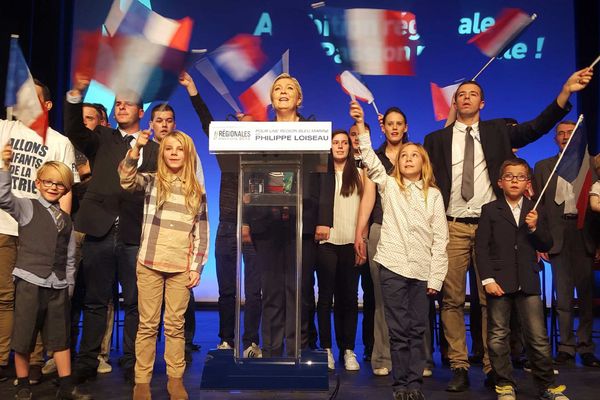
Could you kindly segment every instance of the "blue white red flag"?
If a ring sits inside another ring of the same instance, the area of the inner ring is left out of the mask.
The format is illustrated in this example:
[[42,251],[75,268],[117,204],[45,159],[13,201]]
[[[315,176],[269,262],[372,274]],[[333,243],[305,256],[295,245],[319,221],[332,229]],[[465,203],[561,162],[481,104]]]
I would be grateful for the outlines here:
[[48,128],[48,117],[47,110],[43,105],[38,97],[33,79],[31,75],[24,57],[18,43],[18,36],[11,37],[7,78],[6,82],[5,101],[5,107],[13,107],[13,114],[25,125],[36,132],[45,141],[46,132]]
[[439,87],[436,83],[430,82],[431,93],[434,112],[435,120],[437,121],[446,120],[453,103],[453,96],[457,89],[460,83],[455,84],[443,87]]
[[261,48],[260,38],[249,34],[238,34],[216,49],[210,56],[219,67],[226,71],[231,78],[235,81],[245,81],[257,73],[265,63],[266,57]]
[[338,51],[343,65],[347,69],[353,70],[363,75],[414,75],[414,63],[417,53],[417,39],[415,14],[409,12],[379,9],[343,9],[326,7],[316,9],[314,13],[321,14],[328,19],[330,36]]
[[508,8],[503,10],[496,20],[495,24],[486,30],[471,38],[467,43],[470,44],[472,43],[479,48],[481,52],[489,57],[495,57],[513,41],[536,17],[536,15],[531,16],[519,9],[515,8]]
[[124,9],[120,9],[120,0],[115,0],[104,25],[109,36],[96,35],[96,43],[93,34],[82,42],[88,45],[76,49],[76,72],[93,72],[91,77],[117,94],[127,93],[144,102],[168,99],[173,91],[178,85],[178,77],[185,68],[189,58],[189,44],[193,23],[189,17],[178,20],[166,18],[149,9],[137,0],[126,1]]
[[[556,169],[557,179],[562,179],[571,184],[575,195],[577,199],[578,221],[578,228],[583,228],[585,216],[589,201],[589,192],[592,185],[592,171],[590,167],[590,158],[587,149],[588,144],[587,135],[582,127],[572,133],[572,137],[568,145],[564,150],[564,153]],[[565,200],[561,198],[557,198],[562,195],[557,189],[555,200],[559,205]]]
[[340,84],[345,92],[353,98],[366,102],[370,104],[374,101],[374,97],[372,93],[362,81],[359,76],[347,70],[337,76],[336,79]]
[[267,108],[271,103],[271,88],[275,80],[283,71],[283,63],[281,59],[265,74],[259,79],[249,88],[239,96],[239,99],[242,104],[245,114],[252,115],[253,119],[257,121],[266,121],[268,116],[267,112]]

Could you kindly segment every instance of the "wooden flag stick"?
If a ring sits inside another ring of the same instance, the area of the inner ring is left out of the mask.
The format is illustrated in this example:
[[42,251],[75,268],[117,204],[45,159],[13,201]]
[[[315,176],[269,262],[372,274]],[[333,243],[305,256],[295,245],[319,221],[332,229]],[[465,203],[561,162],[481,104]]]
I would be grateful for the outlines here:
[[555,173],[557,168],[561,161],[574,135],[577,134],[577,130],[580,124],[583,120],[583,114],[580,114],[578,118],[577,122],[570,137],[562,151],[560,153],[559,157],[552,170],[535,204],[534,205],[533,210],[536,210],[548,186],[550,181]]

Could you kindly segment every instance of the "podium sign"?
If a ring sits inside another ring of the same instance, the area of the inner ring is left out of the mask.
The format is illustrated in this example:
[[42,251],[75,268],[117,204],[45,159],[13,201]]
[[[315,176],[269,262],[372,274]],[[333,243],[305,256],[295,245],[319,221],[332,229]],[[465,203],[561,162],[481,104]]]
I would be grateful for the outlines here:
[[209,149],[210,153],[231,153],[282,152],[305,153],[316,152],[328,152],[331,147],[331,121],[307,122],[248,122],[226,121],[214,121],[210,123]]

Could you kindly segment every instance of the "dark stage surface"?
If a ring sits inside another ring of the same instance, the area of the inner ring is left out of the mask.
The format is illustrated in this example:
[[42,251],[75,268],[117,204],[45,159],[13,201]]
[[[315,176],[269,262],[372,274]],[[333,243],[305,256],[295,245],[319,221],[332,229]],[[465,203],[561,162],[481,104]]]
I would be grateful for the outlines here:
[[[359,372],[348,372],[343,369],[343,364],[336,361],[336,373],[330,373],[330,381],[329,392],[221,392],[200,390],[201,375],[207,350],[218,345],[218,315],[216,311],[196,311],[197,329],[195,343],[201,345],[201,351],[194,353],[192,364],[187,369],[184,379],[191,399],[213,399],[217,400],[234,399],[276,399],[280,400],[289,399],[329,399],[339,377],[340,387],[336,399],[373,399],[377,400],[392,399],[391,384],[391,377],[377,377],[373,375],[369,363],[361,361],[363,348],[360,342],[360,318],[356,352],[362,367]],[[483,386],[484,375],[479,365],[473,366],[470,371],[471,389],[466,392],[453,394],[443,391],[451,375],[449,368],[440,366],[439,352],[435,352],[436,367],[431,378],[425,378],[424,392],[428,400],[459,399],[487,400],[496,398],[496,394]],[[575,366],[561,367],[557,382],[567,385],[567,394],[571,400],[593,400],[600,399],[600,368],[596,369],[582,367],[579,363]],[[85,389],[94,395],[95,399],[111,399],[118,400],[131,398],[132,388],[124,382],[121,370],[117,365],[118,352],[113,351],[111,355],[112,373],[101,375],[94,381],[84,384]],[[166,369],[162,354],[164,347],[164,339],[158,343],[157,359],[152,386],[153,400],[169,399],[166,389]],[[537,399],[536,392],[531,378],[528,373],[518,370],[515,375],[519,383],[518,399]],[[34,399],[55,399],[55,388],[50,377],[46,377],[42,383],[33,387]],[[0,384],[0,400],[13,399],[14,391],[11,380]],[[596,330],[600,329],[600,319],[596,318],[593,324]],[[596,347],[600,346],[600,339],[595,339]]]

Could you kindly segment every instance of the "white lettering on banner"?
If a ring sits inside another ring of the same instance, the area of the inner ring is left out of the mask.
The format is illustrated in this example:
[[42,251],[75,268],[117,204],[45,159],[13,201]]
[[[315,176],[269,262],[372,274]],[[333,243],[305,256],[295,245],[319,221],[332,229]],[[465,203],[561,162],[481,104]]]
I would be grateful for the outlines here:
[[233,152],[259,152],[263,151],[272,152],[328,152],[331,145],[331,122],[249,122],[215,121],[210,124],[209,149],[210,153]]
[[43,164],[44,158],[47,154],[48,150],[48,146],[42,144],[37,142],[19,138],[11,138],[11,144],[13,153],[10,168],[12,180],[12,189],[34,194],[38,193],[34,184],[37,169]]

